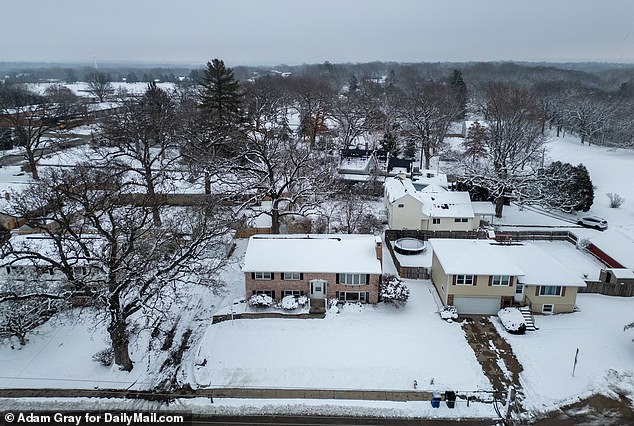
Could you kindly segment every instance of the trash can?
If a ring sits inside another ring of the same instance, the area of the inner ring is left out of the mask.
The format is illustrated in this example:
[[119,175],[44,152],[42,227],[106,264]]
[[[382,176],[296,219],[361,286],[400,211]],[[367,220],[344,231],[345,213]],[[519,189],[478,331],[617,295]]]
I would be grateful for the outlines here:
[[445,400],[448,408],[455,408],[456,397],[456,393],[453,391],[446,391],[445,394]]
[[431,404],[433,408],[438,408],[440,407],[441,399],[441,394],[439,393],[433,393],[432,396]]

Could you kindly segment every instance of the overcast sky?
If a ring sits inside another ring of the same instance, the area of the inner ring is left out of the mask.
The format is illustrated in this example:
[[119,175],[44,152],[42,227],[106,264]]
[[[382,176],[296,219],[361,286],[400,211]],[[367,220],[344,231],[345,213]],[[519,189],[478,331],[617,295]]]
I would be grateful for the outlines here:
[[634,0],[280,0],[0,0],[0,61],[92,62],[123,61],[200,64],[217,57],[232,65],[320,63],[384,61],[420,62],[513,60],[520,61],[601,61],[634,63]]

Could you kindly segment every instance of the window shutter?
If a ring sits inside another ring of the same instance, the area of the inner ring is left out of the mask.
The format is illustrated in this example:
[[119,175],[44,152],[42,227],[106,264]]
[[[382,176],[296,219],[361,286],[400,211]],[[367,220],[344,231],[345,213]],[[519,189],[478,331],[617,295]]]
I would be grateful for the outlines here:
[[271,278],[269,279],[274,280],[274,277],[275,275],[272,271],[271,274]]
[[457,280],[457,276],[455,275],[453,275],[452,285],[456,285]]
[[279,273],[281,274],[280,278],[281,280],[285,280],[285,273],[283,272]]
[[472,278],[472,285],[475,286],[477,285],[477,275],[473,275],[471,276]]
[[488,281],[488,286],[492,286],[493,275],[492,277],[490,274]]
[[336,274],[336,283],[339,284],[340,282],[340,274]]
[[509,286],[511,286],[512,287],[514,283],[513,280],[514,277],[512,276],[510,276],[509,281]]
[[535,296],[539,296],[539,294],[540,286],[536,286],[535,295]]
[[300,273],[300,280],[303,280],[304,279],[303,274],[304,273]]
[[566,288],[565,286],[562,286],[561,296],[563,297],[565,296]]
[[253,279],[254,281],[255,277],[255,272],[252,272],[251,275],[251,279]]
[[369,284],[370,282],[370,274],[366,274],[366,284]]

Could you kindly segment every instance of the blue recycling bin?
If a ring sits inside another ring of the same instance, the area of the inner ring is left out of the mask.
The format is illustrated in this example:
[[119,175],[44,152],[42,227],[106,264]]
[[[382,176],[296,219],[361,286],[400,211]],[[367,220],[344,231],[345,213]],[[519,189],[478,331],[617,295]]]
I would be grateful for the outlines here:
[[431,404],[433,408],[439,408],[441,403],[441,394],[437,393],[434,393],[432,396]]

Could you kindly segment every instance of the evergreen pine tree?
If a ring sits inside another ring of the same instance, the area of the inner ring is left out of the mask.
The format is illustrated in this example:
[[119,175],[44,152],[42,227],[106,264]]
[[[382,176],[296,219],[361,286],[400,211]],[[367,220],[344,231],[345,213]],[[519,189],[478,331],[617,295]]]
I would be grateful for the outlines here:
[[214,59],[207,63],[202,84],[201,101],[200,106],[206,113],[212,128],[223,133],[230,133],[230,130],[242,121],[242,97],[238,80],[235,79],[232,68],[226,68],[223,61],[218,59]]
[[594,197],[594,192],[592,183],[587,168],[582,164],[580,164],[574,168],[574,185],[576,196],[575,198],[578,200],[577,204],[574,208],[575,211],[579,211],[588,212],[593,203]]
[[486,128],[476,121],[468,129],[467,135],[462,144],[465,150],[465,155],[475,161],[476,160],[485,156],[487,152],[486,145],[487,135]]
[[454,89],[456,97],[462,109],[462,116],[463,118],[466,112],[467,97],[468,99],[467,87],[463,79],[462,74],[460,70],[455,69],[452,75],[449,80],[450,86]]

